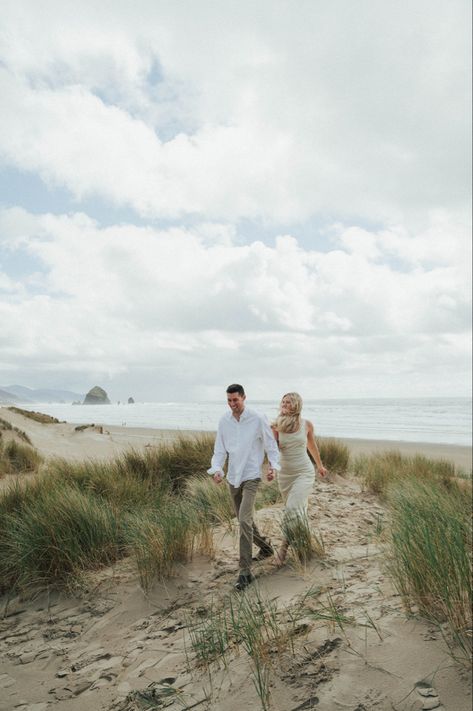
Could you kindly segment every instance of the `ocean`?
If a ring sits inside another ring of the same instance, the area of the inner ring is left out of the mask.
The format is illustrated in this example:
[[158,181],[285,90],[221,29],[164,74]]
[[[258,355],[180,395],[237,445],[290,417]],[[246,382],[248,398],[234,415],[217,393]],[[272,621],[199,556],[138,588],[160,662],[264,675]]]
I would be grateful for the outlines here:
[[[472,398],[385,398],[381,399],[349,399],[305,400],[303,416],[312,421],[318,436],[414,442],[440,443],[472,446]],[[227,410],[226,402],[155,402],[127,404],[93,405],[86,406],[54,403],[37,403],[21,407],[42,412],[72,423],[83,424],[88,423],[166,429],[215,431],[220,416]],[[271,419],[276,415],[278,403],[274,401],[248,401],[247,406],[264,413]]]

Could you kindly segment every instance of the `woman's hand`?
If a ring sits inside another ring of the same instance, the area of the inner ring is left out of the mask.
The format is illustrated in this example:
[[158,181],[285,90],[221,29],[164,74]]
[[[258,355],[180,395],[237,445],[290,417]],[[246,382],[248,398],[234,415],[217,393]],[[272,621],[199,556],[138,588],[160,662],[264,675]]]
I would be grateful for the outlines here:
[[320,476],[324,477],[328,474],[328,470],[322,465],[318,467],[318,472]]

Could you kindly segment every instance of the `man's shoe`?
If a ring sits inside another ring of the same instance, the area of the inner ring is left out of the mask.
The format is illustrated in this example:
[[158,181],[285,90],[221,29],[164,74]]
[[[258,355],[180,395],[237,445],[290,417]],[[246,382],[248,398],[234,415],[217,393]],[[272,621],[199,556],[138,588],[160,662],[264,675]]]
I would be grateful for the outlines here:
[[255,579],[251,573],[249,574],[240,574],[237,581],[233,587],[238,591],[242,591],[248,587]]
[[260,549],[258,553],[254,558],[253,556],[253,561],[261,561],[269,557],[273,556],[275,552],[272,546],[268,544]]

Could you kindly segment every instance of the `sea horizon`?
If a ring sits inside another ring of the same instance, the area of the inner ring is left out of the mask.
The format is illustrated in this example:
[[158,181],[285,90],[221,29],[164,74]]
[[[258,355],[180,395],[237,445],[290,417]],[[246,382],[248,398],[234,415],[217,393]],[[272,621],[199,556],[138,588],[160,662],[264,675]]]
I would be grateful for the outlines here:
[[[405,398],[330,398],[305,400],[303,416],[312,421],[319,436],[359,439],[451,444],[472,447],[472,399],[468,397],[439,397],[432,398],[427,397]],[[114,426],[161,429],[215,431],[220,418],[227,410],[225,401],[210,400],[201,402],[161,401],[135,402],[131,404],[124,402],[96,405],[57,403],[39,403],[17,404],[24,409],[40,411],[73,424],[84,424],[91,423]],[[278,400],[253,400],[247,398],[247,407],[263,412],[270,420],[277,414]]]

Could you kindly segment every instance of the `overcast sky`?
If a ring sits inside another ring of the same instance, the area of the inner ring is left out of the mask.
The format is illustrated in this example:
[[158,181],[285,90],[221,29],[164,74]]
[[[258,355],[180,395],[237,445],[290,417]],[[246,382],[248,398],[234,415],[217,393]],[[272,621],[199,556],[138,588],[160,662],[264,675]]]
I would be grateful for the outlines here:
[[0,34],[0,386],[61,387],[83,392],[98,383],[114,398],[134,397],[141,400],[218,399],[229,382],[243,382],[252,398],[273,399],[294,388],[307,398],[469,395],[471,350],[470,77],[471,0],[100,0],[0,0],[2,23]]

